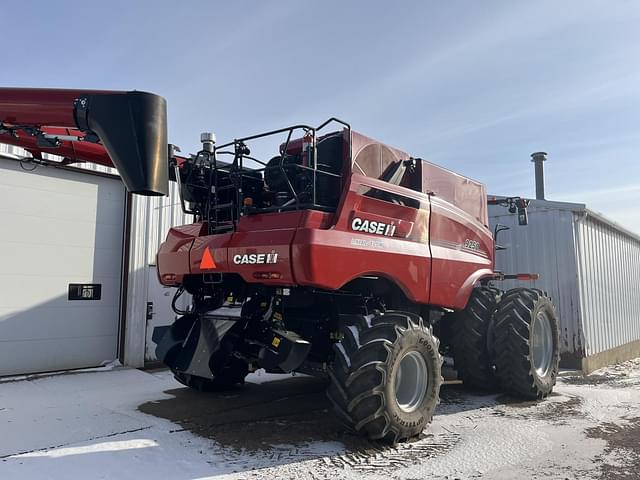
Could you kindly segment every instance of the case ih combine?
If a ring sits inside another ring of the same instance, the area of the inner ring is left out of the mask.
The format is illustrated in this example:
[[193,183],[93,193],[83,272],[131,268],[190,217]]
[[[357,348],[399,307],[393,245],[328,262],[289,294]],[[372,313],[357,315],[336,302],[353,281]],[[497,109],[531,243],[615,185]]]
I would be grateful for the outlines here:
[[[261,367],[270,372],[300,372],[329,378],[328,395],[339,416],[367,437],[395,442],[417,435],[430,422],[440,397],[442,354],[451,355],[463,383],[474,388],[498,389],[526,399],[543,398],[553,390],[558,368],[558,323],[552,302],[542,291],[521,287],[504,292],[490,285],[506,278],[531,278],[526,275],[506,275],[494,270],[495,239],[488,227],[487,199],[484,185],[353,132],[348,124],[334,118],[318,127],[299,125],[217,144],[211,134],[202,134],[202,151],[182,158],[167,141],[165,100],[149,93],[26,89],[0,89],[0,142],[23,146],[37,158],[44,152],[60,155],[69,163],[84,161],[116,166],[129,192],[145,195],[167,195],[168,181],[179,181],[183,208],[194,215],[195,223],[171,229],[157,256],[160,283],[190,294],[193,302],[187,311],[178,310],[175,324],[154,331],[158,357],[173,371],[177,380],[197,390],[223,389],[242,383],[249,372]],[[261,159],[250,156],[253,141],[280,134],[284,139],[271,158]],[[526,201],[511,197],[503,202],[526,223]]]

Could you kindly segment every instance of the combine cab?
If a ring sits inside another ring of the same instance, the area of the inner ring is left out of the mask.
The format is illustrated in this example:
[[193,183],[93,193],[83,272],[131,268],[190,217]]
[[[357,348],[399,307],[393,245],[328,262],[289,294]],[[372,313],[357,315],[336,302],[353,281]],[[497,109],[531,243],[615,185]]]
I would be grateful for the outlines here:
[[[329,378],[328,396],[345,422],[368,437],[394,442],[418,435],[431,420],[440,396],[442,354],[451,355],[465,385],[490,390],[499,389],[524,398],[543,398],[551,392],[558,372],[558,323],[553,306],[544,292],[523,287],[505,292],[492,285],[510,276],[494,271],[495,236],[488,228],[486,191],[484,185],[353,132],[348,124],[333,118],[318,127],[298,125],[217,145],[212,134],[202,134],[202,151],[182,158],[173,146],[159,148],[166,138],[162,99],[146,93],[70,92],[56,97],[70,113],[61,126],[50,116],[42,120],[26,106],[29,92],[20,91],[22,102],[16,101],[16,90],[0,91],[0,141],[28,146],[32,151],[57,153],[66,148],[74,153],[72,160],[112,159],[130,190],[144,194],[166,193],[166,178],[179,183],[184,211],[193,214],[195,223],[171,229],[156,258],[160,282],[177,288],[176,298],[188,291],[194,301],[172,326],[155,329],[156,355],[173,371],[177,380],[197,390],[220,390],[242,384],[248,373],[262,367],[270,372],[300,372]],[[272,155],[252,155],[253,144],[280,136]],[[526,200],[515,198],[499,200],[517,212],[526,224]],[[70,139],[52,127],[74,129]],[[38,91],[40,109],[48,91]],[[129,123],[120,122],[130,110]]]

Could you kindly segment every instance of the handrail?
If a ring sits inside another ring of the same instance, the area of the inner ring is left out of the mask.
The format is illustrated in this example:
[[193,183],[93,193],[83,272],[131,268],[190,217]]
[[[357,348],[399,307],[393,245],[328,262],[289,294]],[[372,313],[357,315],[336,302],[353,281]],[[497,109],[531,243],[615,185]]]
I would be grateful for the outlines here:
[[[208,178],[197,180],[192,184],[187,179],[178,185],[180,189],[184,183],[193,188],[207,188],[206,203],[198,214],[206,221],[210,229],[215,229],[221,218],[235,225],[237,221],[242,215],[261,212],[313,208],[321,210],[335,210],[335,207],[318,204],[317,191],[318,175],[338,179],[342,178],[340,174],[318,169],[318,144],[323,141],[318,139],[317,133],[331,123],[338,123],[347,129],[349,147],[347,161],[352,164],[352,144],[351,125],[335,117],[331,117],[316,128],[305,124],[299,124],[241,138],[219,145],[214,145],[213,152],[201,151],[196,154],[192,162],[208,167]],[[247,181],[258,173],[264,173],[278,169],[286,184],[287,194],[292,196],[291,200],[285,204],[257,208],[250,205],[244,205],[244,186]],[[254,140],[286,132],[286,140],[280,149],[279,160],[271,165],[249,155],[250,151],[244,143]],[[310,145],[302,154],[308,156],[308,164],[286,163],[288,150],[296,130],[302,130],[302,138],[310,137]],[[292,177],[293,172],[310,172],[312,177],[310,188],[305,188],[305,192],[297,190]],[[229,196],[221,202],[220,193],[232,189],[236,190],[235,204],[228,202]],[[217,153],[224,155],[234,155],[233,163],[218,165]],[[245,159],[255,162],[262,167],[248,170],[243,164]],[[230,183],[220,186],[221,172]],[[186,213],[197,213],[189,210],[181,197],[181,205]],[[305,201],[303,193],[309,193],[311,202]],[[224,149],[233,146],[233,151]],[[179,172],[176,168],[176,176],[179,177]],[[221,213],[228,209],[229,214]]]

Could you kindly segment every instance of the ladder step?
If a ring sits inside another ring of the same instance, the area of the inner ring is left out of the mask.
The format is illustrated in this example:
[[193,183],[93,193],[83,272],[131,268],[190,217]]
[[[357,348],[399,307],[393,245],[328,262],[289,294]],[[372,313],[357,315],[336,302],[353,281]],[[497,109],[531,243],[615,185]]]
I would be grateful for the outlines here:
[[212,210],[219,210],[228,209],[234,206],[234,203],[230,202],[231,203],[227,203],[218,205],[211,206]]
[[234,226],[231,222],[231,224],[217,225],[219,226],[212,227],[211,226],[209,230],[212,232],[226,231],[230,231],[234,230]]

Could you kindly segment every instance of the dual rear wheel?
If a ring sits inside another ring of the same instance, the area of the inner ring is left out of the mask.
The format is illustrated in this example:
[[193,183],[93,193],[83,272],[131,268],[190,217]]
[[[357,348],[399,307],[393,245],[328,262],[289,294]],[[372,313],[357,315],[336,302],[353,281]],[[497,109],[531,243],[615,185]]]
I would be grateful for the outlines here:
[[452,315],[453,336],[452,340],[454,363],[464,384],[472,388],[492,391],[498,389],[515,396],[527,399],[545,398],[552,391],[558,373],[559,355],[559,333],[558,320],[553,304],[545,293],[537,289],[517,288],[503,293],[490,287],[479,287],[474,290],[465,309]]
[[[439,399],[439,390],[442,383],[441,370],[442,358],[439,353],[439,341],[419,316],[408,312],[389,311],[378,315],[346,315],[341,317],[343,340],[334,345],[335,359],[329,370],[331,380],[328,395],[338,413],[357,431],[371,438],[396,442],[419,434],[431,420]],[[519,288],[504,292],[485,286],[474,289],[465,309],[443,321],[451,321],[453,354],[456,368],[465,385],[475,389],[500,390],[520,398],[531,399],[544,398],[551,392],[556,381],[559,359],[559,333],[557,316],[552,303],[545,293],[537,289]]]

